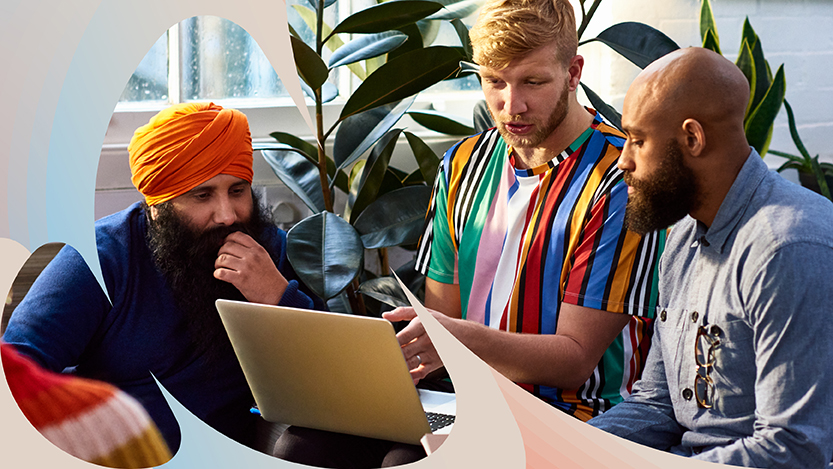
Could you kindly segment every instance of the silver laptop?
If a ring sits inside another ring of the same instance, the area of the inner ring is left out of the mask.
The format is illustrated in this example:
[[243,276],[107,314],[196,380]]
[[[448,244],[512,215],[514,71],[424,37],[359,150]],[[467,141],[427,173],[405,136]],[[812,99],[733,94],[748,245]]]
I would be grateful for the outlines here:
[[[262,417],[268,421],[419,445],[421,436],[432,431],[428,419],[457,413],[454,394],[418,390],[414,386],[391,323],[383,319],[224,300],[217,300],[216,305]],[[439,434],[449,433],[451,424],[433,432]]]

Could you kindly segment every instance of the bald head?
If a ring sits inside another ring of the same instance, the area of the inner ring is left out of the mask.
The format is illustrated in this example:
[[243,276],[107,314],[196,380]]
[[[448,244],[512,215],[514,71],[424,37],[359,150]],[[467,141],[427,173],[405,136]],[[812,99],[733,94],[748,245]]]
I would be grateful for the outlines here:
[[[642,225],[656,227],[686,212],[708,226],[750,152],[745,136],[743,123],[750,94],[747,79],[736,65],[718,54],[704,48],[690,48],[672,52],[652,63],[635,79],[627,93],[623,107],[622,126],[628,138],[619,161],[619,167],[626,172],[626,179],[638,204],[631,212],[650,222]],[[670,205],[669,200],[675,200],[683,212],[667,214],[660,211]]]
[[[687,48],[672,52],[652,63],[634,80],[625,98],[623,125],[627,125],[628,119],[639,120],[649,119],[670,129],[680,127],[686,119],[696,119],[710,137],[725,137],[743,135],[743,121],[749,101],[749,86],[745,76],[736,65],[719,54],[703,48]],[[718,144],[720,139],[716,139],[712,144]]]

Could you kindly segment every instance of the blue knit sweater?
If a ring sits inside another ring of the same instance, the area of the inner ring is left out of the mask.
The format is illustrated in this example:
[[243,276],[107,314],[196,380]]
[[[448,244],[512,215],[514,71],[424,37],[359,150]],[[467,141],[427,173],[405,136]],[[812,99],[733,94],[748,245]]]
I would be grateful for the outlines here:
[[[180,436],[178,426],[151,373],[187,408],[198,417],[222,433],[244,444],[252,444],[256,419],[249,411],[253,399],[235,356],[231,353],[207,365],[205,358],[188,345],[185,318],[177,307],[164,278],[153,262],[145,240],[147,218],[138,202],[127,209],[97,221],[95,227],[98,254],[105,284],[112,300],[112,305],[81,256],[73,247],[65,246],[43,272],[13,314],[4,336],[5,340],[50,370],[61,371],[73,367],[78,375],[110,382],[138,399],[153,418],[172,450],[179,448]],[[271,254],[279,270],[290,281],[280,305],[322,310],[325,304],[300,285],[286,257],[285,232],[275,228],[269,231],[265,247]]]

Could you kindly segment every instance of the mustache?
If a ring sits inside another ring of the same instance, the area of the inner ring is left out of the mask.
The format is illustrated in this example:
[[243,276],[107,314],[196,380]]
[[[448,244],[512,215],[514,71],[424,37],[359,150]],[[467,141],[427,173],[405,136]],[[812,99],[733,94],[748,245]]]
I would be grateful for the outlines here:
[[640,184],[633,176],[631,172],[631,171],[626,170],[624,171],[623,172],[623,180],[627,186],[631,187],[635,189],[638,189]]

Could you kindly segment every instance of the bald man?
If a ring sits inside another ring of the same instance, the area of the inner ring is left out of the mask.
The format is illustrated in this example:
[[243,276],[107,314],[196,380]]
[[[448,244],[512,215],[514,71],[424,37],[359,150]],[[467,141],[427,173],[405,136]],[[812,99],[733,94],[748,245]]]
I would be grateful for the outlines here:
[[300,285],[286,259],[285,233],[273,226],[252,192],[252,147],[247,119],[243,113],[211,104],[188,103],[165,109],[136,131],[129,147],[132,180],[145,200],[95,223],[98,254],[107,294],[101,288],[80,254],[66,245],[42,273],[12,316],[3,338],[44,367],[59,372],[73,366],[78,375],[110,382],[139,400],[156,423],[173,452],[180,446],[179,428],[158,387],[154,377],[190,411],[223,434],[248,445],[254,445],[256,417],[248,411],[254,401],[215,308],[215,299],[225,298],[306,308],[323,308],[323,303]]
[[625,98],[622,122],[627,138],[619,164],[630,190],[626,218],[629,228],[641,233],[673,225],[660,264],[659,298],[654,340],[642,378],[627,399],[589,424],[636,442],[691,458],[746,467],[827,467],[833,453],[833,293],[829,279],[833,256],[833,204],[769,171],[755,150],[748,147],[742,122],[749,97],[748,83],[738,68],[723,57],[706,49],[692,48],[671,53],[646,68],[632,84]]

